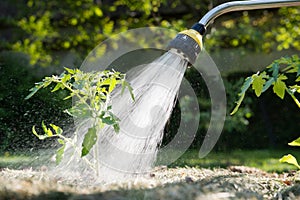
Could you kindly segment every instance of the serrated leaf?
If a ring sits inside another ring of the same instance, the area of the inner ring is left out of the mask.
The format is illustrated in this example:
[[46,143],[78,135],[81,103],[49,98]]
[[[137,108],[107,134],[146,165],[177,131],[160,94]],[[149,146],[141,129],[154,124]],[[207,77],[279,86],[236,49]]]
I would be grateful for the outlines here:
[[[61,80],[63,84],[64,83],[65,83],[71,79],[71,75],[69,74],[65,74],[62,78]],[[60,87],[63,89],[64,89],[64,87]],[[63,85],[62,84],[62,86],[63,86]]]
[[283,99],[285,94],[285,90],[287,89],[285,82],[281,81],[286,79],[280,79],[282,78],[278,77],[277,81],[275,81],[273,88],[273,92],[282,99]]
[[68,73],[73,75],[75,72],[75,70],[65,67],[64,68]]
[[119,133],[120,129],[120,127],[118,123],[117,123],[113,125],[114,131],[117,133]]
[[62,85],[62,83],[57,83],[55,87],[54,86],[53,90],[50,91],[53,92],[60,90],[58,89],[61,89]]
[[293,146],[300,146],[300,137],[295,140],[289,143],[288,144],[288,145]]
[[295,82],[299,82],[300,80],[300,75],[295,81]]
[[56,155],[56,163],[57,165],[61,162],[64,155],[65,145],[64,143],[58,150],[57,148]]
[[81,157],[83,157],[87,155],[90,151],[91,149],[95,144],[97,140],[96,128],[94,127],[90,127],[92,128],[89,128],[87,133],[85,134],[84,139],[82,145],[82,150]]
[[60,127],[53,124],[50,124],[50,125],[53,129],[57,135],[59,135],[63,133],[63,131]]
[[255,92],[255,93],[258,98],[261,94],[263,90],[263,87],[266,81],[263,77],[263,74],[258,75],[256,74],[252,76],[253,81],[252,84],[252,88]]
[[295,166],[299,169],[300,169],[300,167],[295,157],[290,154],[283,156],[279,161],[282,163],[287,163],[291,164]]
[[271,78],[267,81],[263,87],[262,92],[265,92],[268,88],[269,90],[269,88],[275,81],[275,80],[273,77]]
[[272,65],[271,72],[272,70],[272,76],[275,80],[276,81],[278,76],[279,70],[279,64],[276,62],[275,61]]
[[114,89],[116,87],[117,81],[115,78],[111,78],[113,79],[109,79],[111,80],[110,83],[108,92],[111,93]]
[[244,82],[241,88],[241,92],[237,95],[241,97],[239,99],[236,103],[236,105],[232,112],[229,114],[231,115],[235,114],[238,110],[245,96],[246,91],[248,90],[251,85],[253,81],[253,78],[251,77],[247,77]]
[[251,77],[247,77],[245,80],[243,86],[242,84],[240,95],[239,93],[240,96],[248,90],[253,81],[253,78]]
[[121,94],[123,94],[126,88],[127,88],[133,101],[135,101],[135,98],[133,93],[133,89],[129,83],[125,81],[122,82],[122,87]]

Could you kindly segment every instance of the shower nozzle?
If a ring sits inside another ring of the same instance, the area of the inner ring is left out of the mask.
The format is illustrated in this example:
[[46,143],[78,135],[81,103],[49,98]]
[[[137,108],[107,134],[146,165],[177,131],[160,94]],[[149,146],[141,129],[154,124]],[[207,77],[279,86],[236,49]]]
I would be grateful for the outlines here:
[[173,49],[185,59],[193,65],[198,55],[202,49],[203,48],[202,41],[202,36],[197,30],[193,29],[189,29],[181,32],[177,34],[177,35],[169,44],[167,48],[168,50]]

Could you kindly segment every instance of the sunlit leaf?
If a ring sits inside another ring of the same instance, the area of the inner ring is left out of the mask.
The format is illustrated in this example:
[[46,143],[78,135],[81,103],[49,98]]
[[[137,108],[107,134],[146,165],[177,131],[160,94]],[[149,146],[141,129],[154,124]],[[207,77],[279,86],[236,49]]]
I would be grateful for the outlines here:
[[282,75],[281,74],[275,82],[273,88],[273,92],[282,99],[283,99],[285,94],[285,90],[287,89],[285,82],[281,81],[283,80],[286,80],[287,78],[286,76]]
[[63,68],[70,74],[74,74],[75,72],[75,70],[65,67]]
[[253,81],[252,84],[252,88],[255,92],[255,93],[258,98],[261,94],[263,90],[263,87],[266,81],[263,76],[263,74],[258,75],[256,74],[252,76]]
[[109,79],[111,80],[110,83],[108,92],[110,93],[115,89],[117,82],[118,81],[114,78],[111,78],[113,79]]
[[37,134],[36,129],[35,131],[35,126],[33,126],[32,129],[32,133],[41,140],[45,140],[43,139],[47,138],[47,135],[41,135]]
[[102,17],[103,16],[103,12],[102,11],[99,7],[95,7],[95,11],[94,9],[95,14],[99,17]]
[[97,140],[96,128],[94,127],[90,127],[92,128],[89,128],[87,133],[85,134],[84,139],[82,145],[82,150],[81,157],[83,157],[87,155],[90,151],[91,149],[95,144]]
[[293,146],[300,146],[300,137],[295,140],[289,143],[288,144],[288,145]]
[[61,89],[62,85],[62,83],[57,83],[55,87],[54,86],[53,90],[50,91],[53,92],[54,92],[60,89]]
[[50,125],[53,129],[57,135],[59,135],[63,133],[63,131],[60,127],[53,124],[50,124]]
[[295,157],[290,154],[283,156],[279,161],[282,163],[287,163],[291,164],[295,166],[299,169],[300,169],[300,167]]

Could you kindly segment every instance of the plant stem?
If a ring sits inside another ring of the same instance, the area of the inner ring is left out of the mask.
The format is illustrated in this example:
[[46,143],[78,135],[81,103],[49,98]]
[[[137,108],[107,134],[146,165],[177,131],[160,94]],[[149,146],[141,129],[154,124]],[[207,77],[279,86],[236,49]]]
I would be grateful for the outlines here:
[[[71,139],[68,138],[63,136],[64,135],[57,135],[57,136],[70,144],[71,144],[71,145],[79,156],[81,155],[81,153],[76,145],[76,144],[73,143]],[[81,157],[86,163],[89,167],[96,171],[97,174],[97,169],[95,167],[87,158],[83,157]]]

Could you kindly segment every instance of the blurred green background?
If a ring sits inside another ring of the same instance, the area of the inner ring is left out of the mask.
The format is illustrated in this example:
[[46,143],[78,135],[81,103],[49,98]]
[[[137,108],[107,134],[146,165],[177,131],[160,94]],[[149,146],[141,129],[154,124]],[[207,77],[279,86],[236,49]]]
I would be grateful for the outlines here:
[[[59,73],[63,70],[63,65],[72,68],[79,67],[86,56],[94,47],[112,35],[134,28],[156,26],[181,31],[191,26],[196,22],[211,8],[225,2],[224,0],[150,0],[141,1],[135,0],[52,0],[48,1],[36,0],[1,0],[0,5],[0,112],[0,153],[27,150],[33,151],[42,147],[49,148],[49,142],[42,143],[32,135],[31,130],[32,125],[39,125],[44,118],[47,123],[54,123],[67,130],[73,121],[61,111],[71,105],[71,101],[62,101],[65,92],[53,94],[48,90],[41,91],[35,98],[25,101],[24,98],[32,86],[44,76]],[[218,18],[210,27],[204,39],[205,48],[214,60],[222,74],[227,94],[227,106],[228,114],[232,110],[244,78],[251,73],[264,68],[274,60],[287,55],[299,54],[300,46],[300,7],[286,8],[228,13]],[[290,148],[286,144],[300,135],[299,130],[300,110],[288,97],[283,101],[273,95],[271,91],[258,99],[252,94],[248,95],[238,113],[233,116],[227,115],[223,132],[214,150],[219,151],[230,151],[236,149],[277,149]],[[210,110],[209,94],[204,82],[199,74],[190,69],[185,75],[198,95],[201,113],[199,129],[191,148],[199,149],[209,124]],[[176,133],[181,108],[176,106],[166,129],[163,144],[168,143]],[[194,120],[192,112],[189,120]]]

